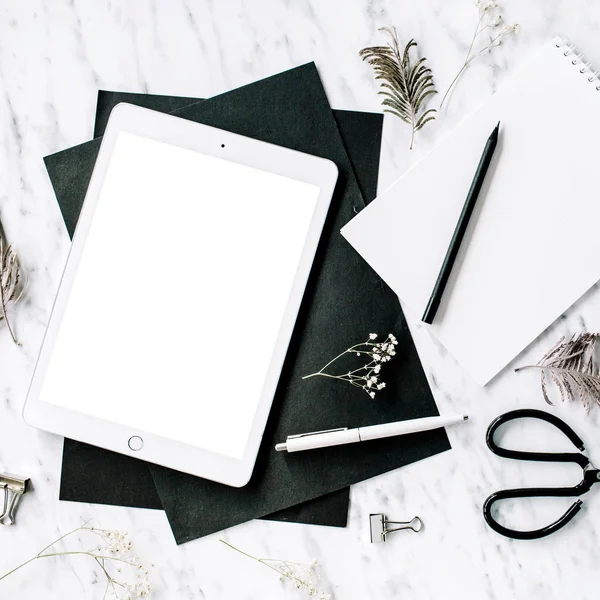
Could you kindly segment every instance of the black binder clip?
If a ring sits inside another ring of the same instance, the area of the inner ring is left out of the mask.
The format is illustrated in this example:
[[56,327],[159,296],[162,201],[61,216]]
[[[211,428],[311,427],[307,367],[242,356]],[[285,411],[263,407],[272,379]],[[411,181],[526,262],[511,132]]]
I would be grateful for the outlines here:
[[4,490],[4,499],[2,512],[0,514],[0,525],[11,525],[15,523],[15,512],[18,504],[22,496],[26,493],[29,479],[16,475],[5,473],[0,473],[0,490]]
[[[418,533],[423,527],[423,523],[419,516],[415,516],[411,521],[405,522],[396,522],[387,520],[384,514],[380,513],[375,514],[370,514],[369,518],[371,543],[380,542],[385,542],[387,534],[394,532],[407,529]],[[386,527],[389,525],[396,525],[396,527],[390,528]]]

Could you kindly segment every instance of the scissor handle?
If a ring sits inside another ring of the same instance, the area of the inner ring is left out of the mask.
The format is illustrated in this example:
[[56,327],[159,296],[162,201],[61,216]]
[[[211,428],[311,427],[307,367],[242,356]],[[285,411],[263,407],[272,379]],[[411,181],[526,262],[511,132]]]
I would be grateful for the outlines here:
[[483,507],[484,518],[487,524],[495,531],[500,534],[509,538],[523,540],[530,540],[542,538],[555,532],[568,524],[581,509],[582,505],[582,501],[578,499],[571,506],[559,519],[544,527],[534,530],[527,531],[511,529],[502,525],[495,520],[492,515],[492,506],[496,501],[505,499],[529,497],[559,497],[572,496],[572,488],[520,488],[500,491],[492,494],[485,500]]
[[554,415],[541,410],[533,409],[516,409],[499,416],[489,425],[486,435],[486,442],[490,450],[498,456],[521,460],[548,462],[574,462],[583,468],[589,464],[589,458],[579,453],[559,452],[561,453],[520,451],[501,447],[494,441],[494,434],[500,426],[510,421],[523,418],[533,418],[550,423],[562,432],[580,451],[584,451],[584,443],[569,425]]
[[584,471],[583,479],[578,485],[570,487],[522,488],[499,491],[490,495],[484,502],[483,512],[486,523],[496,532],[510,538],[523,540],[543,538],[566,526],[581,509],[582,501],[578,499],[571,506],[560,518],[546,526],[539,529],[527,531],[511,529],[498,523],[492,515],[492,508],[495,502],[506,499],[532,497],[576,497],[588,491],[599,478],[599,472],[589,466],[589,459],[583,454],[574,452],[568,453],[535,452],[515,450],[502,447],[495,442],[494,435],[500,426],[510,421],[523,418],[533,418],[548,422],[562,432],[580,451],[584,450],[584,443],[579,437],[564,421],[552,414],[536,409],[517,409],[506,413],[496,418],[489,426],[486,435],[486,442],[491,451],[498,456],[521,460],[549,462],[572,462],[578,464]]

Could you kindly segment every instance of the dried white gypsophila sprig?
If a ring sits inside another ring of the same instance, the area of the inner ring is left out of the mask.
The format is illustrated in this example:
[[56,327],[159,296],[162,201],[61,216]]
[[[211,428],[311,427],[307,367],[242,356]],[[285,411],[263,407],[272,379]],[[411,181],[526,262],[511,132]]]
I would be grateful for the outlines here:
[[1,231],[0,233],[0,321],[5,321],[13,341],[16,345],[20,345],[16,338],[7,315],[7,309],[18,302],[22,295],[20,271],[16,253],[12,245],[5,246]]
[[258,562],[268,567],[278,573],[282,582],[289,581],[295,588],[306,592],[308,596],[320,600],[330,600],[332,595],[317,587],[322,576],[319,570],[319,566],[316,560],[309,564],[300,563],[277,559],[261,558],[256,557],[236,547],[222,539],[219,539],[222,543],[241,554]]
[[[90,557],[97,563],[107,580],[107,584],[103,598],[111,597],[116,600],[131,600],[149,596],[151,589],[148,577],[148,569],[141,564],[138,557],[133,553],[132,545],[127,532],[97,528],[85,524],[58,538],[31,558],[0,577],[1,581],[30,563],[38,559],[62,556],[84,555]],[[88,550],[52,550],[55,546],[80,532],[83,532],[100,537],[100,544]]]
[[[487,1],[477,0],[476,5],[478,12],[478,19],[476,28],[464,62],[461,68],[451,83],[444,95],[440,104],[441,109],[450,92],[464,72],[472,62],[486,52],[500,45],[505,37],[518,33],[520,29],[519,24],[508,25],[504,24],[503,17],[498,3],[494,1]],[[486,44],[480,43],[482,34],[490,29],[491,33]]]
[[[376,392],[386,387],[385,383],[381,381],[380,374],[383,363],[389,362],[396,353],[395,347],[398,343],[396,338],[391,332],[383,342],[376,342],[377,334],[371,332],[367,341],[350,347],[330,361],[317,372],[303,377],[303,379],[319,376],[345,381],[356,387],[363,389],[371,398],[375,398]],[[369,359],[366,364],[356,369],[343,374],[335,375],[324,371],[346,354],[353,354],[359,357],[364,354]]]

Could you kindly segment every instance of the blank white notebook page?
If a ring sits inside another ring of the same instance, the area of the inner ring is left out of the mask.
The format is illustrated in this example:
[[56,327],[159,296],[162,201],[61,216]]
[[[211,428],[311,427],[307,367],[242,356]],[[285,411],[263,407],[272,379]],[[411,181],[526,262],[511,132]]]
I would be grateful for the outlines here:
[[439,310],[430,330],[478,383],[485,384],[600,279],[600,197],[596,180],[600,138],[600,92],[595,89],[599,81],[589,81],[590,72],[581,73],[582,64],[572,64],[573,54],[564,56],[565,48],[549,42],[488,102],[459,125],[453,133],[350,222],[341,232],[420,320],[425,309],[486,142],[497,122],[501,121],[499,142]]
[[319,193],[319,187],[121,131],[117,138],[39,399],[110,421],[238,458],[243,454]]

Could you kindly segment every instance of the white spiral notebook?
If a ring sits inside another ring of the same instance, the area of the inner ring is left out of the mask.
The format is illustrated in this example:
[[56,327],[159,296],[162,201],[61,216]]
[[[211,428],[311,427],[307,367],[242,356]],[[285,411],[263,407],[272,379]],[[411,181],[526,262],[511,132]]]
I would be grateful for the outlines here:
[[440,307],[430,330],[473,378],[483,386],[600,279],[600,194],[596,180],[600,158],[600,83],[592,68],[572,46],[559,39],[546,43],[488,102],[463,121],[448,137],[343,228],[342,234],[398,295],[419,320],[429,298],[486,141],[497,122],[501,121],[499,142]]

